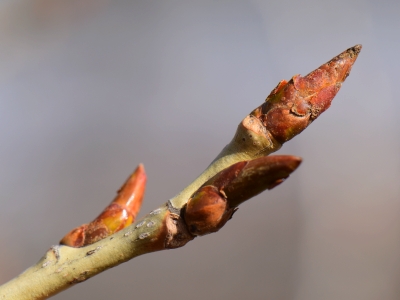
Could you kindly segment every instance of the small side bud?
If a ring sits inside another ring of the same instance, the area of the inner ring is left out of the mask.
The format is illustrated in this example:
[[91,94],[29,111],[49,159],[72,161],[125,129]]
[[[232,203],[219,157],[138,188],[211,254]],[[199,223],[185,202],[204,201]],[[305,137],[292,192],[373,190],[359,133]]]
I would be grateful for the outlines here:
[[81,247],[92,244],[130,225],[135,219],[140,209],[144,196],[146,181],[146,174],[143,166],[141,163],[131,176],[127,180],[117,193],[116,197],[109,206],[107,206],[99,216],[89,224],[84,224],[70,231],[59,243],[65,245],[72,247]]
[[267,189],[271,189],[281,183],[298,167],[301,162],[299,157],[281,155],[283,156],[273,156],[263,157],[248,161],[242,161],[231,166],[218,173],[199,188],[188,201],[184,213],[184,218],[190,233],[194,235],[203,235],[218,231],[232,216],[238,205],[256,195]]
[[235,209],[229,207],[228,201],[225,198],[214,186],[204,186],[199,189],[187,203],[184,217],[190,233],[194,235],[203,235],[216,232],[225,225],[225,224],[231,217]]

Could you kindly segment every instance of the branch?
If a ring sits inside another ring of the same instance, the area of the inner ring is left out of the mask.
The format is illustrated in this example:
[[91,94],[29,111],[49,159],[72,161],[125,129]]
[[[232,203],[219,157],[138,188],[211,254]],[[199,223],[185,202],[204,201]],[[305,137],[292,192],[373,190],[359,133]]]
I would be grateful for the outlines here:
[[[239,125],[233,139],[222,151],[204,172],[179,194],[135,223],[128,225],[136,217],[144,190],[144,182],[134,181],[140,177],[136,172],[130,177],[117,196],[115,203],[121,198],[128,199],[136,190],[139,195],[135,208],[130,208],[124,204],[116,209],[113,203],[93,222],[75,229],[62,240],[65,245],[52,246],[40,261],[17,277],[0,287],[0,299],[44,299],[87,279],[103,271],[140,255],[162,250],[181,247],[197,236],[218,231],[232,216],[238,205],[266,189],[270,189],[279,184],[297,168],[301,160],[292,156],[266,156],[280,148],[286,142],[301,132],[329,107],[334,97],[347,77],[361,49],[361,45],[355,45],[304,77],[296,75],[289,81],[282,80],[262,104],[245,117]],[[125,212],[131,210],[135,213],[125,219]],[[139,173],[144,172],[139,166]]]

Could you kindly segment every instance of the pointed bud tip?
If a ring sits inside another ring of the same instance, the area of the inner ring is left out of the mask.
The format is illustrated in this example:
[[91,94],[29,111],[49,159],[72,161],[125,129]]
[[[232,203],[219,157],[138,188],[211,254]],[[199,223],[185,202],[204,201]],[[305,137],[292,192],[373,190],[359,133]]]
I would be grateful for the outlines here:
[[301,164],[302,160],[302,158],[297,156],[290,156],[290,161],[291,165],[293,168],[293,170],[297,169],[297,167]]
[[358,57],[359,53],[361,52],[362,46],[361,44],[358,44],[354,46],[349,48],[340,54],[337,58],[345,58],[348,63],[348,64],[353,65]]
[[351,52],[355,55],[357,56],[361,51],[362,47],[362,45],[360,44],[358,44],[348,49],[347,52]]
[[144,169],[144,164],[142,163],[140,163],[134,172],[137,172],[141,174],[146,175],[145,168]]
[[289,168],[291,172],[292,172],[298,168],[302,161],[302,158],[297,156],[287,155],[276,155],[274,156],[270,156],[270,158],[277,160],[275,161],[282,165]]

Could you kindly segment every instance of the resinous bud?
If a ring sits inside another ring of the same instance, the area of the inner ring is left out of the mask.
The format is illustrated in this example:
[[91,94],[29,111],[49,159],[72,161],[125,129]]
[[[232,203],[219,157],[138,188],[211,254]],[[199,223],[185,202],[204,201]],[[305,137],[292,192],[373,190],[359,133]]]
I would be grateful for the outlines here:
[[295,74],[289,82],[282,80],[267,98],[264,104],[254,110],[251,114],[259,119],[273,139],[277,141],[281,144],[289,140],[301,132],[322,113],[329,108],[333,99],[339,90],[341,85],[348,76],[354,63],[358,56],[361,50],[361,45],[357,45],[348,49],[321,66],[304,77]]
[[234,209],[230,207],[225,197],[213,186],[202,186],[189,200],[186,206],[184,217],[190,233],[194,235],[203,235],[216,232],[229,220],[234,212]]

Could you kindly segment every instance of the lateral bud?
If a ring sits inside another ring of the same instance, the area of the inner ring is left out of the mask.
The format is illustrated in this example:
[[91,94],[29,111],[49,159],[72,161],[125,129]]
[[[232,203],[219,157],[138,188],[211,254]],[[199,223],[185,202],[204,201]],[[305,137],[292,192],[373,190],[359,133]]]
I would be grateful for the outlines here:
[[219,172],[200,187],[187,202],[184,212],[184,218],[190,233],[194,235],[203,235],[218,231],[232,216],[238,205],[267,189],[271,189],[283,182],[299,165],[302,161],[299,157],[283,155],[281,156],[273,156],[263,157],[248,161],[239,162]]
[[130,225],[135,219],[140,209],[144,196],[146,181],[146,174],[143,166],[141,163],[127,180],[117,193],[115,198],[103,211],[97,218],[88,224],[84,224],[71,230],[68,234],[64,236],[60,243],[72,247],[81,247],[92,244]]
[[220,193],[216,187],[208,185],[200,188],[187,203],[184,217],[190,233],[194,235],[203,235],[216,232],[225,225],[225,224],[232,216],[235,210],[236,209],[230,207],[228,202],[224,195]]

